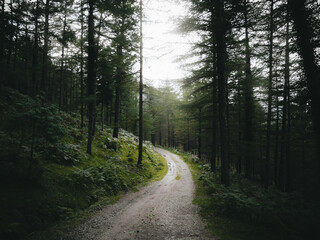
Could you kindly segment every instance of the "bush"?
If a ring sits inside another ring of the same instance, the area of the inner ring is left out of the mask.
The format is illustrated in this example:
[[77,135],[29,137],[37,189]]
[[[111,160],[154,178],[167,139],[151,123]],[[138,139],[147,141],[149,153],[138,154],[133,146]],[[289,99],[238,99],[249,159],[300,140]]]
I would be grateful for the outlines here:
[[45,157],[46,155],[47,159],[53,162],[59,163],[67,165],[74,165],[80,162],[81,159],[85,157],[85,156],[81,151],[81,146],[76,144],[60,143],[56,145],[51,144],[47,147]]

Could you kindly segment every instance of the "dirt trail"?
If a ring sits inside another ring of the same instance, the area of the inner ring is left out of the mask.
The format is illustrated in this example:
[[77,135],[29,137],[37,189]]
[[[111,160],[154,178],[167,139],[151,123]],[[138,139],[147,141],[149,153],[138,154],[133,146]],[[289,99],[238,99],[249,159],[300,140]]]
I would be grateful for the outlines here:
[[193,195],[195,188],[188,166],[176,155],[161,149],[155,149],[166,158],[168,165],[168,173],[161,181],[155,182],[143,188],[138,192],[127,194],[115,204],[107,207],[66,235],[60,239],[67,240],[90,240],[115,240],[150,239],[154,240],[175,239],[214,239],[207,236],[204,229],[204,225],[198,215],[198,207],[192,204]]

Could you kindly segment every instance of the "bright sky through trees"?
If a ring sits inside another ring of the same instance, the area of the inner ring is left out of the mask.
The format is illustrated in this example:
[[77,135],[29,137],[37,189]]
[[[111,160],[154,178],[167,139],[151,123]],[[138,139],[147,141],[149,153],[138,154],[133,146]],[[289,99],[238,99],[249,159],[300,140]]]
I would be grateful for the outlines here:
[[185,71],[181,68],[182,62],[176,60],[181,56],[189,52],[191,48],[191,38],[180,34],[176,32],[179,20],[187,14],[188,8],[184,1],[174,0],[144,0],[144,24],[143,28],[144,36],[144,76],[146,84],[158,87],[165,85],[167,81],[170,85],[175,83],[177,79],[182,79],[185,75]]

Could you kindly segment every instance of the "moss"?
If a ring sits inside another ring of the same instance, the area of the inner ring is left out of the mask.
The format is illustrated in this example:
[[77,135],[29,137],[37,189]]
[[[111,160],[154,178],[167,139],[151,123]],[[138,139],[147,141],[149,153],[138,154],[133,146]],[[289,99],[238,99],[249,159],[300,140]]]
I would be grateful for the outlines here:
[[[106,129],[102,132],[97,125],[96,134],[92,147],[93,155],[86,154],[86,129],[78,129],[80,116],[76,114],[69,114],[61,111],[57,113],[60,120],[56,123],[66,134],[59,138],[56,144],[51,144],[49,151],[35,152],[38,164],[33,172],[38,172],[31,178],[26,176],[28,165],[29,149],[19,148],[16,143],[10,145],[5,142],[1,145],[11,149],[2,149],[1,153],[11,150],[16,153],[17,160],[9,164],[0,166],[0,172],[3,179],[0,183],[0,239],[26,239],[27,234],[32,239],[51,239],[78,223],[98,209],[106,205],[113,203],[129,190],[136,191],[138,187],[152,181],[160,180],[167,172],[166,160],[153,150],[152,144],[145,142],[142,168],[137,167],[138,151],[137,137],[121,129],[119,139],[112,138],[111,129]],[[9,140],[13,142],[21,142],[22,137],[17,133],[11,136],[3,129],[7,121],[6,116],[10,115],[9,111],[14,112],[18,111],[19,104],[10,104],[11,107],[0,122],[1,141]],[[20,101],[21,96],[14,93],[7,93],[12,95],[11,100],[15,101],[14,95]],[[8,172],[9,167],[14,174],[1,174]],[[3,162],[8,161],[3,158]]]
[[[166,161],[161,155],[154,151],[152,146],[147,143],[143,157],[143,165],[141,168],[137,166],[138,150],[136,143],[127,136],[120,136],[118,142],[121,146],[117,152],[112,149],[104,148],[100,141],[106,137],[103,135],[97,135],[93,144],[94,154],[91,156],[87,156],[80,161],[76,166],[65,166],[54,164],[46,165],[47,185],[55,192],[53,197],[55,198],[59,195],[63,196],[64,201],[60,203],[59,208],[60,212],[59,216],[60,220],[44,230],[33,235],[30,239],[54,239],[52,236],[56,237],[89,216],[98,209],[114,202],[120,198],[125,191],[138,191],[140,185],[147,185],[149,182],[161,180],[166,174],[168,169]],[[107,135],[107,132],[102,133]]]
[[272,240],[307,239],[314,239],[315,234],[320,234],[309,223],[318,222],[313,218],[314,214],[307,212],[303,202],[294,194],[282,193],[273,189],[266,191],[262,189],[255,183],[242,178],[236,175],[232,175],[232,183],[231,187],[227,188],[220,184],[220,178],[219,173],[211,174],[208,165],[201,162],[188,153],[182,153],[174,151],[181,156],[189,166],[196,188],[193,203],[200,206],[200,214],[207,224],[208,229],[216,239],[231,240]]

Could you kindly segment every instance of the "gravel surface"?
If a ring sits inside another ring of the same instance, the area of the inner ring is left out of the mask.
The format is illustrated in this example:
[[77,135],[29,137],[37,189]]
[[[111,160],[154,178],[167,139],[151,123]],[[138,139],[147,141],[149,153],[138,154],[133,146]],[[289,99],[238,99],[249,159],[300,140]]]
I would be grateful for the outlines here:
[[166,158],[168,165],[168,173],[162,180],[141,188],[140,191],[128,193],[115,204],[106,207],[60,239],[65,240],[112,240],[153,239],[157,240],[172,239],[183,239],[187,240],[200,239],[214,239],[205,232],[204,225],[198,215],[198,207],[192,204],[193,196],[195,188],[188,166],[176,155],[165,150],[156,148],[157,151]]

